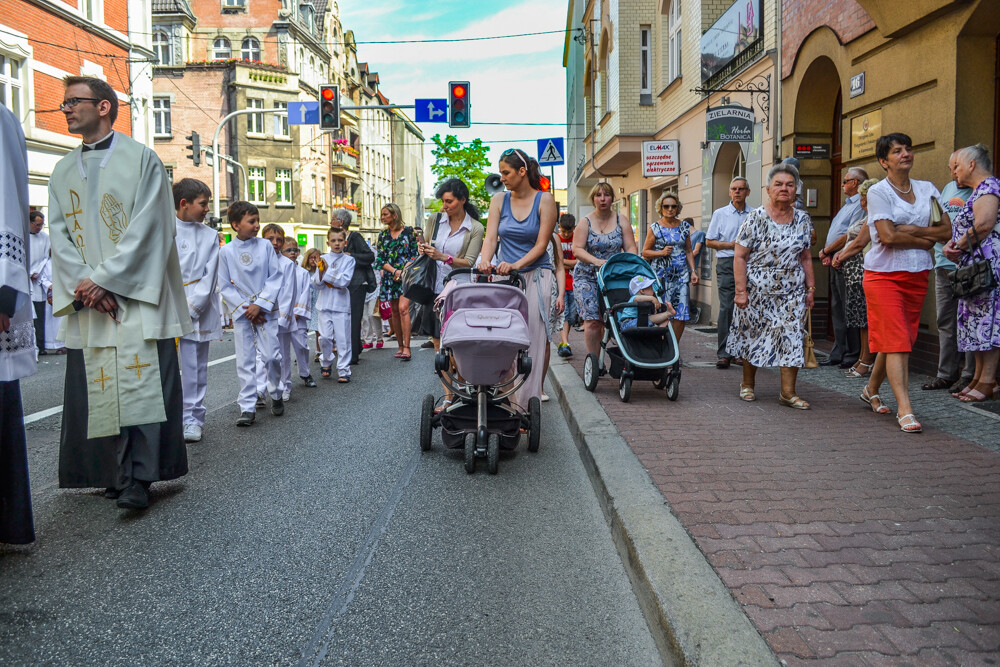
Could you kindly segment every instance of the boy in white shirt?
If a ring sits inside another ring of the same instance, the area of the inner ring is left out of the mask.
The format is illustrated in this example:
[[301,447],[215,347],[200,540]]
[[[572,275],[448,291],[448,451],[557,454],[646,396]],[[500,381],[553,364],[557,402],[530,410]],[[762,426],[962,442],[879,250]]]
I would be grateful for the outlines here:
[[[279,224],[269,223],[262,228],[261,237],[271,243],[277,257],[281,283],[275,307],[272,313],[277,321],[277,345],[280,364],[284,366],[284,358],[287,354],[286,347],[282,341],[282,334],[288,334],[294,321],[293,310],[295,284],[293,271],[284,260],[282,253],[285,242],[284,230]],[[280,392],[283,402],[289,399],[290,386],[281,381],[277,387],[270,386],[262,356],[258,351],[257,358],[257,407],[265,406],[265,397],[276,389]]]
[[276,339],[278,323],[274,314],[280,286],[278,257],[270,243],[257,237],[259,226],[259,214],[256,206],[244,201],[236,201],[228,208],[227,217],[238,237],[220,250],[218,279],[220,291],[231,313],[236,350],[237,372],[240,382],[238,401],[241,413],[236,425],[244,427],[254,424],[256,410],[256,356],[259,350],[265,366],[269,386],[276,388],[271,394],[273,415],[278,416],[284,413],[284,406],[278,387],[280,383],[280,360]]
[[209,208],[210,189],[200,180],[185,178],[172,185],[176,214],[176,243],[186,298],[193,325],[193,331],[179,339],[178,348],[182,371],[181,379],[184,407],[184,435],[186,443],[201,441],[206,413],[204,401],[206,395],[209,341],[221,339],[221,322],[217,292],[218,279],[219,245],[216,231],[203,224]]
[[343,252],[346,242],[346,232],[342,229],[330,229],[327,234],[328,243],[331,252],[322,256],[319,268],[312,276],[313,283],[320,289],[316,304],[319,314],[319,327],[321,355],[321,373],[324,378],[331,378],[333,359],[333,344],[336,339],[339,383],[347,383],[351,379],[351,320],[350,297],[347,287],[354,273],[355,259]]
[[282,360],[282,378],[286,394],[290,391],[291,381],[291,357],[289,346],[294,353],[299,374],[306,387],[314,388],[317,386],[309,371],[309,351],[307,330],[311,314],[311,283],[309,271],[298,265],[299,247],[295,239],[287,238],[282,255],[292,263],[294,280],[293,324],[285,342],[281,342]]

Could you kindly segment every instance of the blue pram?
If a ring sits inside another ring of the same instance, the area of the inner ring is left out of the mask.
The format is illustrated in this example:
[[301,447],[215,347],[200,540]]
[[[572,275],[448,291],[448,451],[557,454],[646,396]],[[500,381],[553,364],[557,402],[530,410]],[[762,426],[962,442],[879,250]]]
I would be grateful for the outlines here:
[[[630,304],[629,282],[635,276],[646,276],[654,280],[654,292],[661,298],[665,290],[650,265],[639,256],[629,253],[617,253],[597,270],[600,316],[604,328],[600,355],[588,354],[584,364],[584,382],[588,391],[594,391],[600,376],[608,374],[619,381],[619,396],[624,403],[630,399],[633,380],[652,381],[657,390],[665,388],[668,399],[673,401],[678,397],[681,374],[677,341],[670,326],[661,327],[648,323],[653,310],[652,304],[644,303]],[[638,310],[638,321],[635,327],[622,331],[618,319],[618,313],[630,305]]]

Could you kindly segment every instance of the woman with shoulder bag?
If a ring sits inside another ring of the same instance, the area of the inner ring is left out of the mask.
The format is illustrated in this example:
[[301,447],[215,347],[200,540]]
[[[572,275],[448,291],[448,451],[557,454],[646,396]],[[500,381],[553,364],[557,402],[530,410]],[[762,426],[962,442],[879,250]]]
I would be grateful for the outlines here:
[[[942,248],[945,256],[959,265],[959,271],[978,263],[992,275],[992,287],[959,297],[957,323],[958,350],[973,351],[975,358],[975,372],[971,383],[957,397],[964,402],[979,402],[1000,396],[1000,388],[995,382],[1000,354],[1000,181],[992,173],[992,166],[988,150],[983,144],[979,144],[957,151],[955,173],[958,186],[973,188],[973,193],[953,223],[952,239]],[[987,274],[984,283],[990,282]]]
[[412,228],[403,226],[400,208],[395,204],[390,202],[382,208],[380,218],[387,228],[379,234],[377,242],[377,253],[375,264],[382,272],[382,279],[380,287],[380,300],[389,302],[392,310],[391,327],[397,338],[399,349],[395,357],[407,362],[411,359],[410,342],[409,300],[402,296],[402,286],[401,281],[403,268],[417,257],[418,251],[418,243]]

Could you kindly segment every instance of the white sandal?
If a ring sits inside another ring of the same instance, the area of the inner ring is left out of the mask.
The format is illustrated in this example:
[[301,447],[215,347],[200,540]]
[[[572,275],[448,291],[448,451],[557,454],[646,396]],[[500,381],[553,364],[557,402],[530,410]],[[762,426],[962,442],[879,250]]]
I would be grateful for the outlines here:
[[[887,414],[892,411],[886,406],[878,394],[867,396],[867,385],[862,391],[860,398],[863,402],[867,403],[876,414]],[[878,408],[872,403],[877,400],[879,403]]]
[[919,433],[923,430],[921,424],[916,420],[914,415],[911,413],[901,416],[897,416],[897,423],[900,425],[901,431],[908,433]]

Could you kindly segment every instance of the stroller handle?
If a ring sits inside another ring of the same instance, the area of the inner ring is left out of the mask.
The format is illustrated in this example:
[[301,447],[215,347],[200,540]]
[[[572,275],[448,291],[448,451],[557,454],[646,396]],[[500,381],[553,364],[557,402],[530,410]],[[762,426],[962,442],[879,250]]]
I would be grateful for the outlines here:
[[[446,282],[459,275],[463,275],[468,274],[473,276],[473,282],[490,282],[489,277],[496,275],[493,271],[487,272],[483,272],[473,267],[467,268],[460,268],[452,270],[445,279]],[[508,275],[511,284],[518,287],[523,291],[526,286],[525,280],[521,275],[519,271],[512,269]]]

